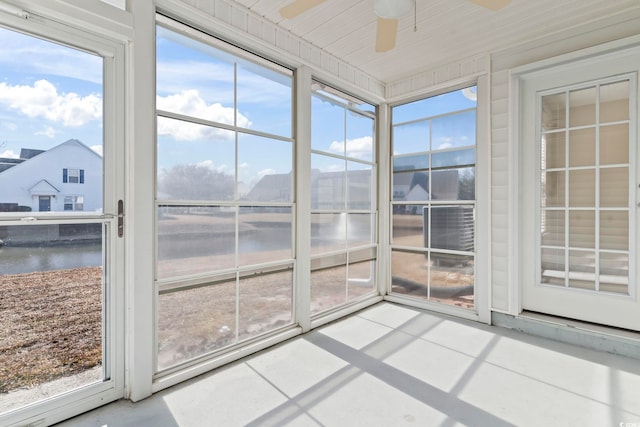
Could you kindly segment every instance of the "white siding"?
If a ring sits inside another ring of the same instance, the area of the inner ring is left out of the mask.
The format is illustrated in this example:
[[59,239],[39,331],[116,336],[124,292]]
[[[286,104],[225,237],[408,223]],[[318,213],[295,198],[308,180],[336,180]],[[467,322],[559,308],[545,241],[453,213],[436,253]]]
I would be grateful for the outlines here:
[[417,94],[430,92],[444,86],[450,86],[454,84],[458,81],[471,81],[477,77],[488,73],[489,63],[489,56],[484,54],[483,54],[452,63],[439,66],[409,77],[388,83],[386,93],[387,100],[391,101],[409,96],[413,97]]

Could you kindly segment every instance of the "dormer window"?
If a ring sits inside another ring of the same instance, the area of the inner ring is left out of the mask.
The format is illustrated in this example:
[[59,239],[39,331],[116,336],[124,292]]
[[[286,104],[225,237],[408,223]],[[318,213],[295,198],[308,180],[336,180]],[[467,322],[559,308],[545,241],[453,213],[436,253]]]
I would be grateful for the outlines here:
[[77,183],[84,184],[84,169],[64,168],[63,171],[63,183]]

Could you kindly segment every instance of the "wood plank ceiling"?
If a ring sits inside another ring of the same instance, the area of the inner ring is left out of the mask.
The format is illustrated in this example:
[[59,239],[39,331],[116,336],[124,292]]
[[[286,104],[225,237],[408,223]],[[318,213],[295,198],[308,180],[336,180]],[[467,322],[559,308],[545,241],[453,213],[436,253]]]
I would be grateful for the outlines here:
[[431,68],[467,58],[485,52],[494,52],[583,23],[633,11],[637,13],[640,8],[640,0],[512,0],[509,5],[498,11],[492,11],[481,7],[467,0],[417,0],[417,31],[414,32],[414,14],[399,20],[396,48],[389,52],[379,53],[374,52],[376,20],[373,10],[373,0],[328,0],[291,20],[283,19],[278,12],[280,8],[288,4],[293,0],[232,0],[316,46],[347,62],[379,80],[388,83]]

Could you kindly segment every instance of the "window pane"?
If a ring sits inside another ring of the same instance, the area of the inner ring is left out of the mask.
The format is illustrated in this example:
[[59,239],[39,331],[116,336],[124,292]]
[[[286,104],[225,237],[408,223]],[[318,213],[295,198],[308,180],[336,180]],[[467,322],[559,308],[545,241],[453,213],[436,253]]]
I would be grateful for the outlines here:
[[428,169],[430,165],[429,162],[431,157],[427,154],[419,154],[410,156],[394,157],[393,160],[393,172],[419,170]]
[[437,170],[431,172],[432,181],[431,190],[431,195],[433,200],[475,200],[475,167]]
[[392,291],[398,293],[405,294],[423,299],[427,299],[428,279],[428,260],[425,253],[413,253],[396,251],[392,251]]
[[542,162],[542,169],[546,169],[561,168],[565,167],[565,159],[566,155],[565,150],[565,132],[557,132],[553,133],[543,134],[541,142]]
[[346,286],[347,272],[346,265],[312,271],[311,274],[311,313],[314,314],[330,309],[347,301],[347,290]]
[[347,176],[348,190],[347,197],[347,209],[364,210],[371,210],[374,197],[373,192],[375,188],[375,181],[374,170],[371,165],[355,162],[347,162],[348,171]]
[[591,290],[595,290],[595,253],[590,251],[569,251],[569,276],[568,287]]
[[346,111],[346,145],[345,150],[346,156],[370,162],[374,160],[374,121],[372,118],[355,113],[356,112]]
[[313,255],[338,250],[342,250],[346,248],[347,228],[347,222],[348,214],[344,213],[329,213],[323,214],[313,213],[311,216],[311,252]]
[[569,92],[570,114],[570,127],[589,125],[595,124],[596,120],[596,88],[594,87],[582,89]]
[[348,267],[349,275],[348,281],[347,298],[349,300],[353,300],[369,294],[373,293],[375,284],[375,261],[364,261],[366,262],[350,263]]
[[621,168],[604,168],[600,170],[600,207],[617,207],[624,208],[628,207],[629,193],[629,171],[627,167]]
[[346,190],[345,186],[346,164],[345,160],[335,158],[317,154],[312,154],[311,199],[311,205],[312,209],[344,209],[346,200]]
[[451,151],[436,153],[432,154],[432,168],[474,165],[475,163],[475,148],[469,149]]
[[556,94],[541,97],[541,120],[542,130],[545,131],[557,129],[562,129],[566,127],[566,98],[564,93]]
[[547,246],[565,246],[565,210],[560,211],[543,211],[542,215],[541,234],[541,244]]
[[588,128],[586,129],[573,130],[569,132],[569,167],[587,166],[591,166],[595,165],[596,153],[595,128]]
[[431,97],[406,104],[397,106],[393,108],[393,123],[400,123],[415,120],[424,117],[428,117],[435,116],[470,108],[476,108],[477,91],[475,86],[445,93],[441,95]]
[[312,95],[312,119],[311,123],[312,129],[312,149],[345,156],[345,108],[316,95]]
[[402,173],[393,173],[393,201],[425,201],[429,200],[428,185],[429,172],[402,172]]
[[[246,117],[246,123],[239,120],[238,126],[257,130],[261,132],[288,137],[292,137],[292,79],[290,75],[283,74],[262,66],[243,60],[236,59],[238,63],[237,72],[237,93],[238,113],[239,117]],[[267,104],[269,109],[264,109]]]
[[351,213],[346,217],[348,218],[347,231],[348,245],[351,247],[366,245],[370,245],[375,243],[375,216],[372,214],[355,214]]
[[393,126],[393,155],[409,154],[417,152],[430,151],[429,137],[430,138],[430,121],[423,121],[421,122],[398,126]]
[[161,294],[158,299],[158,318],[157,322],[158,348],[158,371],[236,343],[236,280],[233,279],[201,287],[171,293]]
[[428,238],[431,248],[446,249],[451,250],[472,252],[474,249],[474,226],[475,222],[474,213],[474,208],[471,206],[432,206],[430,209],[430,223],[429,231],[425,233],[425,241]]
[[617,164],[629,164],[629,127],[626,123],[621,125],[604,126],[600,127],[600,163],[604,165]]
[[450,115],[444,117],[433,119],[432,124],[431,150],[438,150],[456,147],[471,146],[475,145],[475,137],[476,131],[475,127],[476,121],[476,112],[474,110],[461,113]]
[[629,260],[628,255],[624,254],[600,252],[600,290],[607,292],[621,293],[627,295],[629,294],[629,285],[628,281],[629,275]]
[[591,248],[595,248],[595,211],[569,211],[569,246],[574,247]]
[[393,205],[392,244],[406,246],[410,246],[418,248],[427,247],[427,234],[425,228],[427,223],[426,218],[428,218],[428,207],[423,205]]
[[240,200],[267,202],[292,202],[293,179],[292,174],[293,151],[291,142],[272,139],[241,133],[238,136],[238,195]]
[[158,139],[157,160],[158,176],[157,195],[158,199],[171,200],[233,200],[234,196],[235,142],[234,133],[226,130],[166,118],[158,117]]
[[[233,56],[211,46],[162,27],[157,26],[157,50],[156,80],[157,90],[156,103],[158,109],[225,124],[233,125],[235,121],[234,92],[234,64],[235,60]],[[250,119],[238,112],[237,122],[239,126],[248,127]]]
[[158,205],[157,232],[157,279],[164,279],[172,277],[213,272],[220,269],[231,268],[235,266],[235,233],[236,215],[235,208],[224,207],[167,206]]
[[626,211],[604,211],[600,211],[600,248],[605,249],[621,250],[625,251],[629,250],[629,213]]
[[541,252],[541,264],[542,272],[541,283],[550,285],[563,286],[565,285],[565,249],[551,249],[543,248]]
[[595,179],[596,174],[594,169],[589,169],[585,170],[575,170],[569,171],[569,207],[594,207],[596,194]]
[[[0,238],[5,244],[0,249],[0,347],[0,412],[4,412],[81,387],[103,380],[103,327],[102,323],[103,303],[103,277],[103,225],[99,223],[81,224],[57,224],[18,226],[0,226]],[[30,396],[27,402],[12,392],[29,389]],[[68,376],[67,385],[52,386],[50,382]]]
[[273,330],[292,323],[293,274],[292,270],[273,272],[266,274],[256,274],[245,278],[241,278],[239,282],[239,340],[247,339]]
[[292,208],[286,207],[240,207],[238,222],[238,237],[239,265],[255,264],[289,259],[293,258],[292,249],[292,225],[293,219]]
[[3,59],[0,69],[0,120],[2,124],[2,134],[0,138],[0,212],[58,212],[73,211],[73,207],[65,203],[65,196],[85,195],[83,211],[103,212],[103,62],[101,57],[0,27],[0,55]]
[[561,207],[565,206],[565,171],[555,171],[553,172],[548,172],[543,174],[542,193],[542,206],[547,207]]
[[602,123],[620,121],[629,119],[629,81],[623,81],[600,86],[600,122]]
[[430,253],[430,299],[435,300],[439,302],[466,308],[472,308],[474,299],[474,256],[469,256],[446,254]]

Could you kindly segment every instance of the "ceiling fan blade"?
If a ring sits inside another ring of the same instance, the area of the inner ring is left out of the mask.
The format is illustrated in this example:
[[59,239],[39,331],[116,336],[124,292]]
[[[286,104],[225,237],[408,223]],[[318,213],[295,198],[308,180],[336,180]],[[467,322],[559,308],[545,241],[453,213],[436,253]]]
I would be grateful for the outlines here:
[[498,10],[506,6],[510,3],[511,0],[469,0],[474,3],[491,10]]
[[377,52],[387,52],[395,47],[398,23],[398,19],[388,19],[377,17],[377,26],[375,50]]
[[283,18],[287,19],[291,19],[320,4],[326,0],[294,0],[293,2],[286,6],[280,9],[280,14]]

